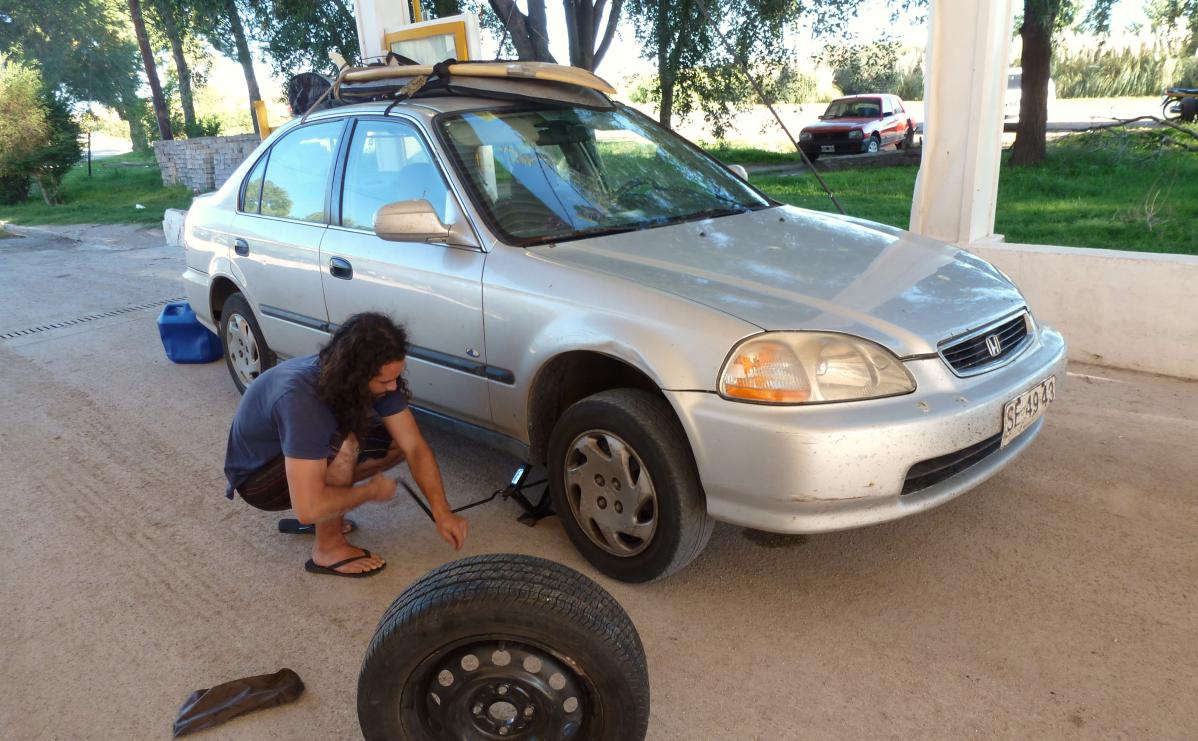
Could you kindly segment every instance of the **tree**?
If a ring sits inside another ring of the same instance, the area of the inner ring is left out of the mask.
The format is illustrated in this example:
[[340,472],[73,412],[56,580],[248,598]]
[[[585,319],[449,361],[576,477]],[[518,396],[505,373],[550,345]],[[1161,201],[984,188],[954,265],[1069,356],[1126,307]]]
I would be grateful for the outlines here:
[[128,0],[128,7],[152,96],[152,100],[161,140],[169,140],[173,138],[169,118],[169,111],[162,90],[141,10],[139,0]]
[[514,0],[489,0],[490,6],[507,33],[517,53],[518,60],[527,61],[556,62],[548,47],[548,42],[545,0],[527,0],[528,14],[520,12]]
[[336,52],[352,64],[360,57],[355,15],[350,5],[344,0],[250,0],[248,5],[256,37],[265,43],[264,51],[276,72],[287,79],[298,72],[332,69],[329,53]]
[[[571,65],[593,71],[599,66],[614,38],[625,0],[583,0],[562,0]],[[520,12],[514,0],[489,0],[490,7],[509,36],[520,60],[531,61],[557,62],[549,50],[545,0],[527,0],[528,13]]]
[[190,10],[183,0],[147,0],[145,10],[160,30],[162,35],[170,46],[177,76],[181,107],[184,119],[184,131],[192,137],[197,129],[197,121],[193,99],[193,83],[191,66],[188,61],[185,49],[190,37]]
[[[660,122],[669,127],[675,115],[685,116],[699,107],[718,136],[733,111],[756,97],[744,74],[753,74],[771,98],[777,93],[791,59],[783,41],[786,27],[801,18],[811,19],[816,32],[822,34],[841,29],[854,14],[859,0],[631,0],[626,7],[639,39],[645,46],[645,54],[655,59],[658,70],[653,97],[658,104]],[[717,19],[718,28],[702,12],[700,1],[712,19]],[[721,42],[721,35],[729,41],[731,52]]]
[[28,194],[31,175],[29,163],[49,138],[50,130],[41,101],[41,83],[35,71],[26,66],[0,59],[0,203],[9,204],[22,202]]
[[138,48],[130,34],[122,0],[56,0],[50,4],[43,0],[5,0],[4,22],[0,22],[0,46],[16,57],[38,68],[46,88],[66,95],[73,101],[95,101],[113,108],[129,126],[134,149],[143,150],[148,146],[141,118],[146,105],[139,95],[140,84]]
[[1022,74],[1019,119],[1010,161],[1012,165],[1021,166],[1037,164],[1043,161],[1046,153],[1046,137],[1048,90],[1052,56],[1054,32],[1071,21],[1075,8],[1072,0],[1024,0],[1024,15],[1019,30],[1022,41]]

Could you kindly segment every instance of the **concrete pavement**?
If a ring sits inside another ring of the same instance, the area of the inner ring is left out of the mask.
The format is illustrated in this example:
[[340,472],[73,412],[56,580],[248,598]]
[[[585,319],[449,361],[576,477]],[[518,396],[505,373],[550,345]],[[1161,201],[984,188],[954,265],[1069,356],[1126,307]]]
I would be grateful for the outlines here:
[[[788,538],[719,525],[707,550],[690,568],[663,583],[633,587],[597,577],[627,609],[645,642],[653,682],[651,739],[964,738],[1193,738],[1198,681],[1198,458],[1198,383],[1075,365],[1040,439],[1018,462],[978,489],[935,511],[857,532]],[[385,573],[363,581],[306,575],[307,540],[275,533],[273,516],[224,499],[221,468],[228,424],[238,399],[223,364],[173,366],[163,355],[150,307],[0,341],[0,555],[6,567],[0,581],[0,730],[19,739],[166,738],[179,704],[193,690],[241,676],[293,667],[309,688],[298,703],[238,719],[207,735],[225,739],[356,738],[355,681],[374,624],[392,599],[417,576],[455,556],[406,497],[359,510],[357,542],[389,558]],[[179,296],[182,256],[151,231],[78,229],[67,239],[15,229],[30,236],[0,241],[0,334]],[[552,518],[531,529],[517,523],[514,504],[494,503],[470,512],[471,536],[461,555],[512,550],[552,558],[596,577]],[[488,493],[508,479],[515,460],[427,424],[452,500],[461,503]]]

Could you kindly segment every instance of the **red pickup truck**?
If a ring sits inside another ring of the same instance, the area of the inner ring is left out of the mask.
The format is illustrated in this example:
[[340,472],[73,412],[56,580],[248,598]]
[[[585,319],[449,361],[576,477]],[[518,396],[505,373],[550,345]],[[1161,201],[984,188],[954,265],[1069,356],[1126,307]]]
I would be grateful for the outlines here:
[[820,117],[820,122],[803,128],[800,134],[800,147],[812,161],[822,155],[837,154],[873,153],[890,144],[900,149],[914,140],[915,123],[906,111],[903,102],[898,96],[887,94],[864,94],[834,99]]

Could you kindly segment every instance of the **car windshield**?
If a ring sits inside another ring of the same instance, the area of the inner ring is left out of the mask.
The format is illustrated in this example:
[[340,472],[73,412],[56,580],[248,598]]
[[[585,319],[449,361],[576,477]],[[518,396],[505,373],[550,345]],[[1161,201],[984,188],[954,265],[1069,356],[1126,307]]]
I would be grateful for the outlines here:
[[699,218],[727,215],[765,207],[772,204],[720,165],[645,117],[621,107],[611,111],[550,107],[529,110],[467,112],[442,117],[441,128],[476,202],[507,242],[527,245],[659,226]]
[[823,115],[824,119],[837,118],[875,118],[880,116],[881,108],[881,103],[879,99],[868,98],[864,99],[846,99],[836,100],[830,103]]

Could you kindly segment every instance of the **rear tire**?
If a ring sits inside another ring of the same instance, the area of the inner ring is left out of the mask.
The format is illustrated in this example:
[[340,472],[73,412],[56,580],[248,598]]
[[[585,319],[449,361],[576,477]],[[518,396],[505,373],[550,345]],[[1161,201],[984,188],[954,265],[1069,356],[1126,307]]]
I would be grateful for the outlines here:
[[663,578],[685,567],[705,548],[714,524],[707,514],[705,498],[688,440],[670,405],[662,397],[637,389],[616,389],[595,394],[570,406],[554,426],[548,445],[549,483],[554,509],[575,546],[589,562],[607,576],[626,582],[645,582]]
[[248,384],[277,363],[277,357],[267,344],[253,311],[243,294],[234,292],[224,302],[221,313],[220,332],[227,367],[238,391],[243,394]]
[[616,600],[592,580],[560,564],[534,557],[510,554],[491,554],[458,560],[435,569],[408,587],[387,610],[373,636],[359,677],[357,705],[361,731],[367,741],[402,741],[496,739],[567,739],[571,741],[642,740],[646,734],[650,709],[649,680],[642,643],[629,617]]

